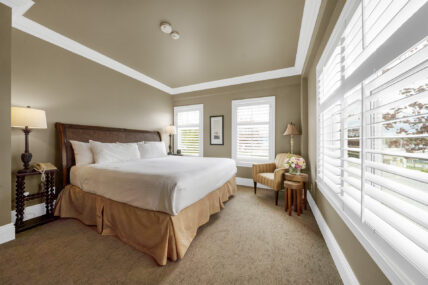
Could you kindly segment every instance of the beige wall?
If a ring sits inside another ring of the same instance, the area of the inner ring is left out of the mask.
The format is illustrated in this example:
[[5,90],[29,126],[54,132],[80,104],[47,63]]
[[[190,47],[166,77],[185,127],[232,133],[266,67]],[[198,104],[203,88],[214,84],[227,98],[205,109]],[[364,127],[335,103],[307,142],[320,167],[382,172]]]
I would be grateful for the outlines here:
[[10,150],[11,146],[10,135],[10,112],[11,90],[11,9],[0,3],[0,88],[0,170],[0,226],[10,223],[10,213],[11,207],[10,203],[11,195],[10,186],[11,188],[10,179],[11,166],[10,159]]
[[[231,157],[232,150],[231,143],[231,120],[232,100],[271,96],[275,96],[275,113],[276,117],[275,126],[275,149],[276,153],[290,151],[290,138],[283,136],[287,123],[293,121],[300,130],[300,76],[265,81],[232,86],[224,87],[203,91],[187,93],[173,96],[173,102],[174,106],[179,106],[197,104],[204,104],[204,156],[211,157]],[[224,115],[224,146],[210,145],[209,124],[209,117],[214,115]],[[238,177],[251,178],[251,168],[245,167],[238,167]],[[300,153],[300,137],[296,135],[294,146],[294,153]]]
[[[361,284],[389,284],[389,282],[383,273],[371,258],[328,201],[316,187],[314,182],[311,193],[317,205],[345,255],[355,274]],[[311,43],[311,50],[309,57],[305,65],[302,84],[307,84],[307,91],[302,93],[308,103],[307,110],[301,111],[310,114],[316,114],[316,66],[339,15],[345,3],[345,0],[323,0],[321,9],[322,18],[317,20],[316,34]],[[308,125],[308,159],[311,166],[311,176],[315,178],[316,168],[316,116],[309,114],[307,123]],[[301,90],[305,90],[304,85]]]
[[[34,130],[30,135],[30,150],[34,156],[32,162],[51,162],[59,165],[59,156],[55,154],[57,148],[54,123],[58,122],[154,130],[162,130],[163,127],[172,123],[172,100],[171,96],[156,89],[51,44],[17,30],[13,29],[12,34],[12,105],[21,106],[27,105],[45,110],[49,128],[45,130]],[[24,136],[20,130],[14,129],[12,133],[12,170],[19,169],[22,165],[19,157],[24,148]],[[163,134],[163,139],[167,142],[167,137]],[[36,188],[32,188],[30,192],[35,192]]]

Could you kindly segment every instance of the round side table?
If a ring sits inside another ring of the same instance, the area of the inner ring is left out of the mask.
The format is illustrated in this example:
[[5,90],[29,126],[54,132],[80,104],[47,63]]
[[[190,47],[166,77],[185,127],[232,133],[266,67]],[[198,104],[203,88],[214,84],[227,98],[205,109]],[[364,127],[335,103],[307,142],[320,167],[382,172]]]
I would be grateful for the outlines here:
[[303,183],[303,187],[304,199],[303,198],[304,206],[305,211],[307,208],[307,189],[306,185],[308,181],[308,174],[304,173],[296,174],[285,173],[285,181],[290,181],[299,182]]
[[284,183],[284,188],[286,189],[285,202],[285,211],[289,210],[288,211],[289,216],[293,215],[292,214],[292,199],[294,206],[296,212],[297,210],[297,214],[299,217],[302,210],[302,199],[303,183],[301,182],[290,181],[286,180]]

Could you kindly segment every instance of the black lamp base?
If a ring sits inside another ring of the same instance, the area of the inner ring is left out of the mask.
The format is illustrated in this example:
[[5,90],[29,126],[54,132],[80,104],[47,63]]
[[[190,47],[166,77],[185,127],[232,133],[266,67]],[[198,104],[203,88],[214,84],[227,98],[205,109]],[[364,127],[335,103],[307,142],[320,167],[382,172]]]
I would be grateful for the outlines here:
[[24,169],[20,170],[21,173],[31,172],[30,165],[30,163],[32,159],[32,155],[29,151],[29,135],[31,131],[28,127],[24,127],[23,131],[25,135],[25,152],[21,154],[21,160],[23,163]]
[[21,161],[22,161],[24,165],[24,169],[22,170],[26,170],[30,171],[30,163],[32,159],[32,154],[28,152],[26,152],[21,154]]

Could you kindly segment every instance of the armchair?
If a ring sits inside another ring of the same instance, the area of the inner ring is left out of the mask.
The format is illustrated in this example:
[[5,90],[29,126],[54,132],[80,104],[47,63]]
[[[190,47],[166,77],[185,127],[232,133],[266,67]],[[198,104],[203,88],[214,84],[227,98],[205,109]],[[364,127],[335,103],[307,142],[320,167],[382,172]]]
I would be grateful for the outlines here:
[[284,174],[288,169],[285,164],[285,160],[293,156],[299,157],[301,156],[289,153],[280,153],[276,155],[275,162],[270,163],[258,164],[253,164],[252,171],[253,180],[254,184],[254,192],[256,195],[257,189],[257,182],[267,186],[275,191],[275,204],[278,205],[278,199],[279,191],[284,188]]

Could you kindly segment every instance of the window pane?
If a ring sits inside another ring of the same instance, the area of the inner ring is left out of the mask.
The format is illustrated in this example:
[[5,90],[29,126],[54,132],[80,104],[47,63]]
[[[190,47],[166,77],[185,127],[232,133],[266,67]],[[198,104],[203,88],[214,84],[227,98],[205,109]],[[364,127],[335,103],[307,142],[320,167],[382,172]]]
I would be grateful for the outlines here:
[[274,110],[274,97],[267,97],[263,98],[256,98],[252,99],[236,100],[232,102],[232,112],[234,117],[233,134],[233,158],[244,165],[255,163],[269,162],[274,160],[273,153],[274,146],[273,142],[274,130],[274,122],[272,116],[271,110]]
[[178,149],[181,149],[183,155],[187,155],[198,156],[200,155],[199,143],[200,135],[200,131],[198,127],[187,128],[183,127],[179,127],[177,128],[178,138]]
[[199,124],[199,111],[182,111],[184,112],[179,112],[177,116],[177,126],[188,125],[195,125]]
[[263,125],[238,125],[237,130],[237,158],[244,160],[269,160],[269,124]]
[[269,122],[269,104],[258,104],[260,105],[243,106],[239,106],[237,109],[237,119],[238,123],[249,123],[254,122],[252,123],[261,122]]

